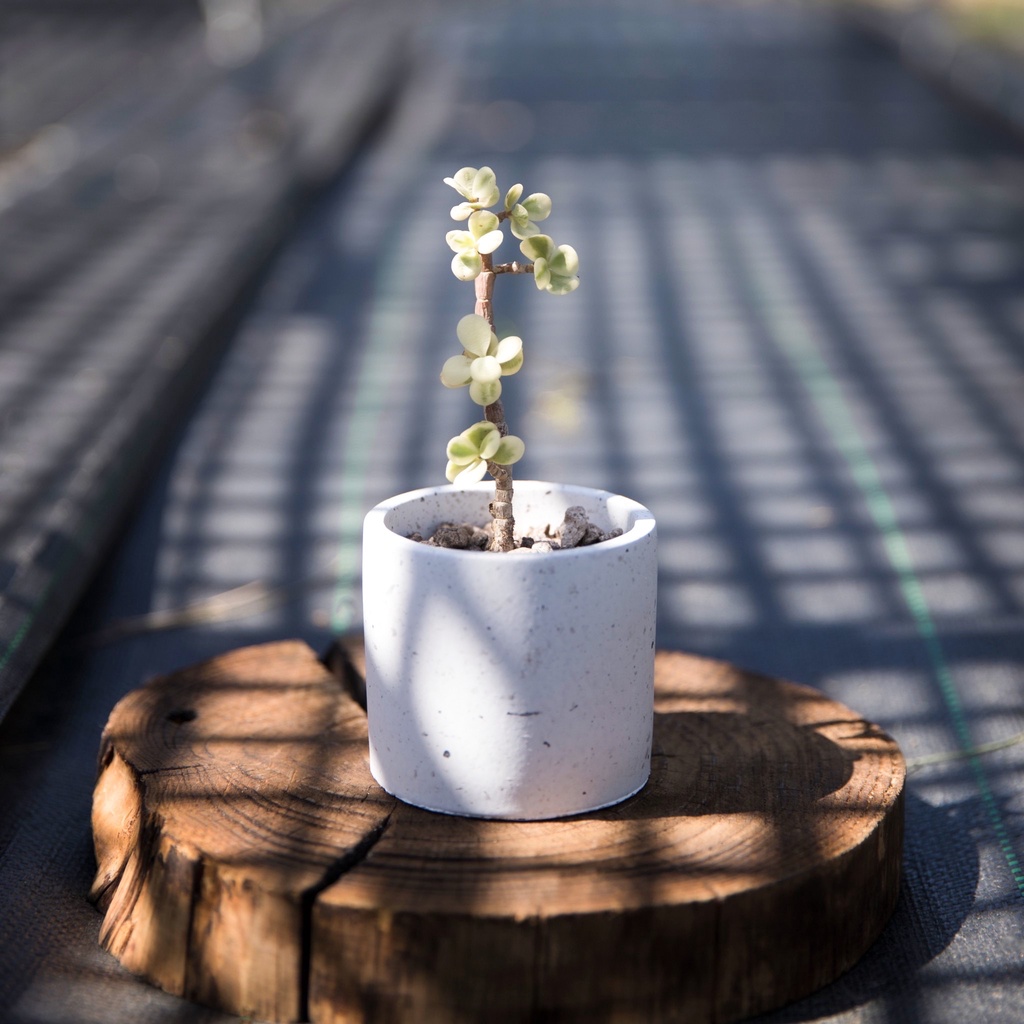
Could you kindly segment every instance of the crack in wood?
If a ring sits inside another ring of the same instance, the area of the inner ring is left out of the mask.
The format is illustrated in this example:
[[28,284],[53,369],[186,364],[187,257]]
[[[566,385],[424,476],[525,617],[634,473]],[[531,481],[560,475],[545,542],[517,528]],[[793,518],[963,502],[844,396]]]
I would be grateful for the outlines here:
[[302,895],[302,923],[300,977],[300,1003],[302,1020],[309,1020],[309,1003],[312,954],[313,912],[319,895],[367,859],[374,848],[388,829],[393,815],[392,810],[378,826],[368,831],[363,840],[331,866],[317,885]]

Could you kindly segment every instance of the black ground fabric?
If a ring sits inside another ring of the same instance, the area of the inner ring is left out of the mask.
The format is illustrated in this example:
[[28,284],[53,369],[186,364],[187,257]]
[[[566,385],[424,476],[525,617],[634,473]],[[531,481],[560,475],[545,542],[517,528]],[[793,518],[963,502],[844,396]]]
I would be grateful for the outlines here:
[[[240,645],[298,636],[319,650],[359,626],[359,534],[362,515],[381,498],[444,480],[446,442],[474,417],[466,396],[436,383],[443,362],[458,351],[454,324],[472,308],[472,288],[452,277],[445,237],[456,196],[441,180],[463,166],[492,165],[503,190],[517,182],[553,197],[549,234],[579,250],[581,287],[565,298],[539,293],[528,279],[499,278],[494,299],[499,332],[524,337],[525,364],[503,395],[511,429],[527,442],[517,476],[597,486],[636,497],[657,515],[659,534],[659,642],[817,687],[892,732],[908,757],[905,870],[899,906],[876,946],[833,986],[761,1020],[775,1024],[1008,1024],[1024,1020],[1024,143],[1005,123],[901,64],[900,47],[822,4],[521,0],[515,3],[427,3],[387,20],[403,27],[402,86],[345,161],[327,191],[286,234],[277,256],[223,329],[223,354],[195,403],[177,402],[174,444],[154,463],[128,518],[121,501],[91,565],[102,564],[77,611],[0,726],[0,1021],[16,1024],[219,1024],[236,1018],[192,1006],[134,979],[96,945],[100,918],[84,898],[92,876],[89,809],[100,731],[114,702],[145,679]],[[122,389],[95,400],[121,350],[139,367],[173,357],[172,349],[130,350],[129,301],[139,288],[187,282],[180,308],[230,264],[217,218],[246,205],[199,204],[187,225],[152,182],[161,157],[129,147],[118,158],[121,202],[142,202],[139,215],[91,228],[91,205],[29,237],[35,246],[2,281],[20,298],[0,310],[0,426],[12,435],[71,367],[83,417],[71,431],[50,419],[54,455],[80,468]],[[289,89],[325,104],[338,89],[343,65],[290,64]],[[0,503],[0,541],[16,536],[42,493],[25,487],[22,509]],[[53,509],[69,476],[56,464],[39,467]],[[260,58],[241,55],[231,81],[255,89]],[[282,122],[261,106],[254,137],[271,146]],[[20,571],[15,548],[0,547],[0,584]],[[12,193],[10,211],[25,222],[41,198]],[[67,303],[33,304],[33,289],[68,287]],[[160,143],[199,138],[168,116]],[[70,338],[106,338],[105,351],[87,355]],[[36,450],[0,438],[0,461]],[[103,287],[107,305],[69,309]],[[46,256],[37,285],[21,269]],[[102,258],[88,255],[86,239],[103,236]],[[519,256],[507,237],[500,258]]]

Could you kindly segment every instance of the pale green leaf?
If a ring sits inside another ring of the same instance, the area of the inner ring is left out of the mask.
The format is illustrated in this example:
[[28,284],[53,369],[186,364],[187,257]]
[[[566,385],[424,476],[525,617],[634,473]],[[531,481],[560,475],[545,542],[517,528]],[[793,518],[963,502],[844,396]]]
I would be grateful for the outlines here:
[[503,376],[510,376],[519,372],[523,365],[524,359],[522,350],[515,356],[509,360],[501,363]]
[[534,261],[534,277],[535,283],[538,289],[543,290],[547,288],[551,278],[551,274],[548,265],[548,261],[541,256]]
[[522,200],[522,204],[530,219],[537,220],[544,220],[550,215],[552,207],[552,202],[549,196],[543,193],[534,193]]
[[460,319],[456,328],[457,337],[465,350],[475,356],[481,356],[488,353],[493,334],[487,319],[477,314],[468,314]]
[[474,198],[482,206],[490,206],[497,202],[500,195],[494,172],[490,167],[484,166],[477,171],[472,184],[473,196],[468,198]]
[[516,372],[505,369],[507,365],[516,359],[521,366],[523,344],[521,338],[514,336],[507,336],[498,343],[493,354],[500,364],[503,373]]
[[475,451],[480,452],[490,441],[493,434],[499,436],[497,427],[492,423],[486,420],[477,421],[460,435],[470,442],[474,447]]
[[546,290],[550,293],[556,295],[568,294],[574,291],[579,285],[579,277],[556,277],[552,276],[551,280],[546,286]]
[[490,461],[503,465],[511,465],[519,461],[525,453],[525,444],[519,436],[509,435],[501,439],[499,445],[493,454],[489,456]]
[[480,457],[485,460],[490,460],[496,451],[498,451],[503,440],[497,428],[492,426],[492,431],[488,436],[486,443],[480,447]]
[[476,246],[478,251],[482,254],[489,254],[496,250],[502,243],[504,239],[503,232],[499,230],[495,230],[488,233],[477,239]]
[[458,465],[465,465],[479,457],[479,447],[462,435],[459,435],[448,442],[446,453],[449,460]]
[[482,261],[479,253],[475,251],[464,251],[456,254],[451,263],[452,272],[459,280],[466,281],[474,280],[482,271]]
[[554,250],[554,243],[549,236],[542,234],[536,234],[521,241],[520,249],[528,258],[535,261],[539,259],[549,259]]
[[454,229],[447,232],[445,237],[448,245],[455,252],[460,252],[469,249],[474,249],[476,240],[472,234],[466,230]]
[[551,281],[545,286],[545,290],[549,292],[553,295],[567,295],[580,287],[580,278],[557,278],[553,275]]
[[471,198],[474,179],[477,173],[477,169],[470,167],[463,167],[455,173],[454,177],[448,177],[444,178],[444,183],[455,189],[461,194],[467,198]]
[[485,210],[476,210],[469,218],[468,227],[475,239],[479,239],[483,236],[495,230],[499,227],[499,220],[497,216],[489,211]]
[[520,182],[510,188],[506,194],[504,205],[506,212],[511,211],[513,207],[518,201],[523,191],[523,186]]
[[470,398],[477,404],[485,407],[494,403],[500,398],[502,387],[500,379],[484,381],[473,380],[469,386]]
[[444,363],[440,376],[442,384],[449,388],[458,388],[468,385],[471,379],[471,370],[472,360],[464,355],[458,355],[450,358]]
[[556,253],[551,259],[553,273],[568,275],[577,275],[579,267],[579,260],[575,249],[568,245],[559,245]]
[[447,479],[456,486],[464,486],[482,481],[487,471],[486,463],[482,460],[477,460],[464,467],[455,466],[451,463],[448,464],[446,475]]
[[487,383],[497,381],[502,375],[501,364],[494,356],[484,356],[471,360],[470,372],[473,380],[480,383]]
[[527,220],[522,224],[515,222],[510,222],[510,228],[514,236],[520,240],[524,240],[533,236],[539,233],[539,228],[532,222]]

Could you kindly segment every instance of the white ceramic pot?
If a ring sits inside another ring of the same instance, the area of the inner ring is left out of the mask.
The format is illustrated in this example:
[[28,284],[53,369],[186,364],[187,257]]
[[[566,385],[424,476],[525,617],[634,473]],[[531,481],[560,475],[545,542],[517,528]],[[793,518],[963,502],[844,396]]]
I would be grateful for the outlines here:
[[651,512],[631,499],[599,490],[533,481],[515,482],[516,530],[560,524],[568,506],[583,505],[591,521],[607,530],[621,527],[622,536],[587,547],[547,553],[496,553],[436,548],[407,539],[412,531],[428,536],[441,521],[486,523],[493,486],[488,482],[462,489],[448,486],[412,491],[379,504],[365,516],[363,546],[363,596],[371,772],[387,792],[420,807],[453,814],[527,820],[564,816],[614,804],[640,790],[649,776],[653,706],[656,592],[656,525]]

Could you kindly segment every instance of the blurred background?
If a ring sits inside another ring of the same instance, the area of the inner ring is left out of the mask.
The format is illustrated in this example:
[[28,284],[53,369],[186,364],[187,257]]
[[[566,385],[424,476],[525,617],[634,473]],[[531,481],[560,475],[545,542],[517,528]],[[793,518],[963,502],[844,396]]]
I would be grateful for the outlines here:
[[463,165],[492,165],[503,191],[518,181],[555,201],[545,230],[581,253],[581,288],[566,298],[538,293],[526,279],[499,279],[494,300],[499,332],[523,335],[527,365],[505,388],[509,425],[528,445],[517,475],[616,489],[650,506],[660,523],[659,642],[821,688],[893,733],[910,761],[904,896],[882,940],[848,976],[770,1021],[895,1022],[1020,1021],[1024,824],[1024,263],[1024,3],[575,0],[402,3],[398,0],[82,0],[5,2],[0,21],[0,715],[0,1021],[226,1021],[134,981],[95,945],[100,918],[84,899],[91,879],[89,804],[100,731],[114,702],[145,679],[240,645],[299,636],[320,652],[359,627],[361,516],[381,498],[444,480],[444,443],[470,423],[471,403],[435,382],[473,293],[451,275],[445,236],[456,195],[441,182]]

